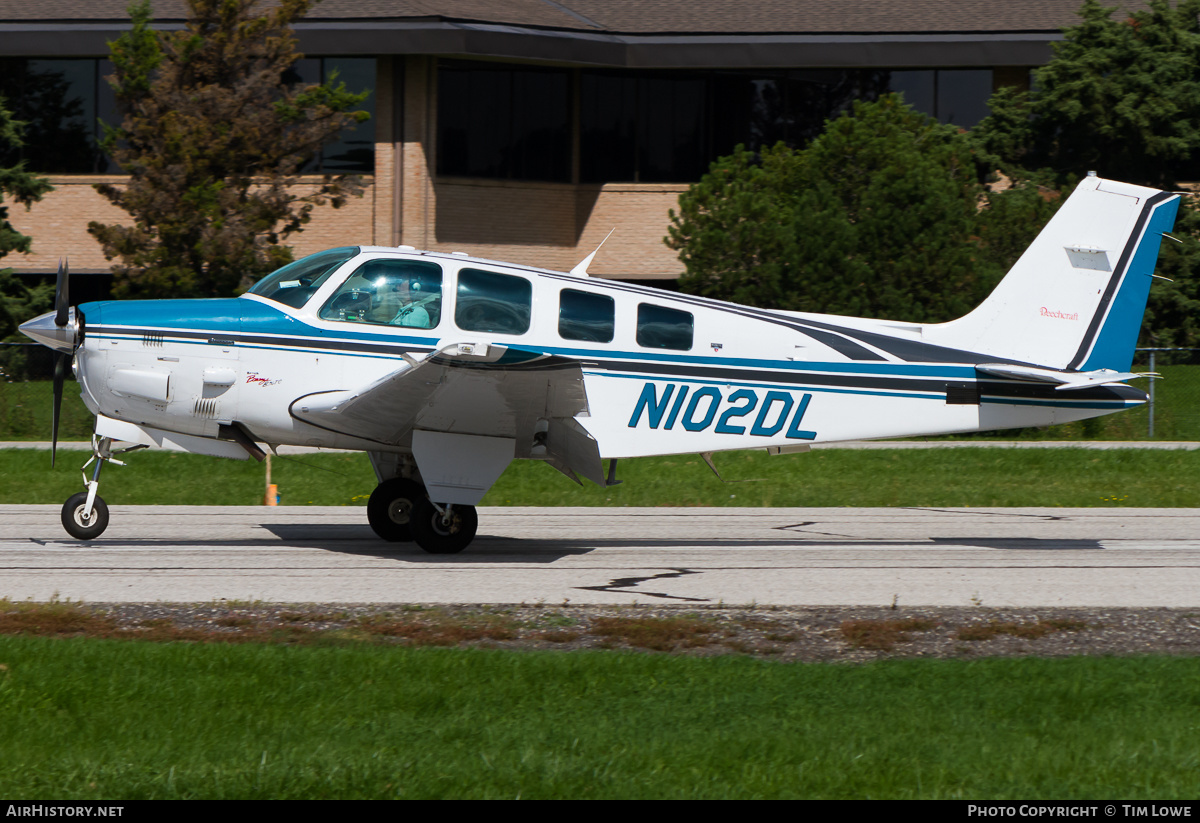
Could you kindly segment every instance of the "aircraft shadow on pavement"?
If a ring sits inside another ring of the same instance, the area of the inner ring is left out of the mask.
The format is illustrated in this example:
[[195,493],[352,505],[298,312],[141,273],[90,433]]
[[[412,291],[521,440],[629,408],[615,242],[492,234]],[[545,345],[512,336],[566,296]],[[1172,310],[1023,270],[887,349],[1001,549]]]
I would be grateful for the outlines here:
[[110,545],[150,550],[194,546],[198,548],[272,548],[282,543],[289,547],[318,550],[347,555],[400,558],[408,561],[483,563],[548,563],[562,557],[585,555],[601,549],[717,549],[731,552],[768,549],[815,549],[827,551],[896,550],[961,547],[1008,551],[1094,551],[1106,548],[1096,539],[961,537],[925,537],[906,539],[806,538],[742,538],[640,537],[560,538],[556,539],[497,536],[481,534],[464,553],[453,555],[428,554],[412,542],[388,543],[380,540],[367,525],[310,525],[290,524],[259,524],[275,538],[155,538],[95,539],[77,545],[100,548]]
[[990,549],[1007,550],[1032,550],[1041,551],[1052,550],[1056,551],[1103,550],[1104,546],[1096,539],[1027,538],[1000,538],[936,537],[931,539],[935,545],[957,545]]
[[[764,539],[760,537],[740,539],[699,539],[684,537],[607,538],[589,539],[570,538],[556,539],[501,537],[481,534],[467,551],[460,555],[429,555],[413,543],[384,544],[365,526],[335,526],[315,527],[296,524],[262,524],[263,528],[290,545],[348,553],[384,556],[404,555],[406,559],[421,558],[443,562],[454,557],[470,562],[518,562],[523,559],[533,562],[551,562],[555,557],[581,555],[603,548],[716,548],[726,550],[774,548],[822,548],[865,549],[914,548],[957,545],[967,547],[1014,551],[1061,551],[1102,550],[1101,541],[1094,539],[960,537],[935,537],[906,540],[855,540],[835,541],[807,538]],[[370,541],[370,547],[362,546],[331,545],[331,541]]]

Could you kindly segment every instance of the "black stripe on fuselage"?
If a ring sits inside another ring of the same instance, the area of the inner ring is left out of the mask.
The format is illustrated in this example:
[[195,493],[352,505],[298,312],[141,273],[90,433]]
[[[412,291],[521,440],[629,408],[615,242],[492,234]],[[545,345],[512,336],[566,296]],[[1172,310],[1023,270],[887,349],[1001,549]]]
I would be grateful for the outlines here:
[[[973,364],[988,362],[1033,366],[1037,364],[899,338],[880,333],[850,328],[824,322],[783,316],[767,310],[733,304],[701,297],[668,292],[647,287],[610,281],[591,283],[593,288],[618,290],[643,295],[652,299],[669,300],[737,315],[785,327],[806,335],[856,361],[886,361],[886,358],[858,343],[876,348],[906,362]],[[585,287],[589,284],[569,275],[539,272],[541,276]]]
[[205,345],[227,346],[262,345],[283,348],[291,347],[377,354],[399,355],[408,352],[422,353],[432,351],[434,347],[399,342],[393,343],[375,343],[345,339],[326,339],[303,336],[267,336],[194,331],[165,328],[151,329],[145,326],[134,329],[127,327],[108,327],[100,326],[89,329],[95,335],[123,335],[135,340],[145,335],[161,335],[165,337],[196,341]]
[[[930,378],[899,376],[851,375],[796,371],[784,372],[756,369],[596,360],[587,360],[585,368],[642,375],[646,377],[675,378],[684,381],[726,382],[730,381],[820,386],[848,390],[867,390],[945,394],[951,386],[971,382],[957,378]],[[1069,405],[1069,401],[1114,401],[1146,398],[1144,393],[1132,387],[1121,385],[1092,387],[1073,390],[1068,394],[1056,391],[1053,385],[1018,381],[976,380],[980,394],[990,398],[1015,398],[1054,401]]]

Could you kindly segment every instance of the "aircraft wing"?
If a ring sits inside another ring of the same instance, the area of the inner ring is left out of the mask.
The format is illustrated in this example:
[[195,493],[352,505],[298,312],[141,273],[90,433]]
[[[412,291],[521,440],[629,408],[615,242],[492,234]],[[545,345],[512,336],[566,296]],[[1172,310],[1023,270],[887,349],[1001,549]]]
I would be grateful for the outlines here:
[[573,418],[590,413],[580,364],[576,361],[536,351],[500,345],[458,343],[444,347],[421,360],[406,357],[407,363],[384,377],[359,389],[317,393],[298,398],[290,408],[294,417],[312,425],[387,445],[410,446],[415,431],[514,439],[515,457],[541,457],[577,482],[576,473],[604,486],[604,476],[597,441]]
[[1158,377],[1156,373],[1143,373],[1121,372],[1105,369],[1083,372],[1070,372],[1009,364],[980,364],[975,366],[978,371],[995,376],[1022,381],[1053,384],[1056,391],[1068,391],[1122,382],[1136,377]]

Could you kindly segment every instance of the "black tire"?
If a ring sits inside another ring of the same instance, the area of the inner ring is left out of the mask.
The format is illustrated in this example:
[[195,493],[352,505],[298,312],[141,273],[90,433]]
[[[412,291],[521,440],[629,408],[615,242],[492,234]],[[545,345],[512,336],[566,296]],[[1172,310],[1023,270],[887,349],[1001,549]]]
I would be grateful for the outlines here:
[[413,540],[411,525],[412,512],[415,502],[426,498],[424,487],[415,481],[403,478],[393,478],[379,484],[369,498],[367,509],[368,521],[374,531],[381,539],[391,542],[408,542]]
[[458,504],[452,505],[449,520],[445,522],[442,515],[426,497],[422,497],[414,507],[412,525],[413,538],[422,549],[431,554],[451,554],[460,552],[471,543],[476,533],[478,522],[475,506]]
[[98,537],[106,530],[109,520],[108,508],[105,502],[98,496],[94,498],[92,517],[86,520],[83,516],[88,494],[82,491],[69,498],[62,507],[61,516],[61,522],[65,529],[72,537],[82,540],[90,540]]

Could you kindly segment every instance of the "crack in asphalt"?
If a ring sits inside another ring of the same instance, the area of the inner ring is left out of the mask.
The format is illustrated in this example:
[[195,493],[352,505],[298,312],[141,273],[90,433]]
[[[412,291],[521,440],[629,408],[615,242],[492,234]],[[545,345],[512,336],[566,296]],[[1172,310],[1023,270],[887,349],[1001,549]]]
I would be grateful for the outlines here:
[[631,588],[648,581],[681,577],[685,575],[698,574],[703,573],[683,568],[676,568],[669,572],[661,573],[649,576],[621,578],[612,579],[609,583],[603,586],[587,586],[573,587],[579,589],[607,592],[640,594],[653,597],[691,602],[711,602],[710,598],[695,598],[673,595],[662,592],[651,592],[640,589],[631,590]]
[[[834,532],[805,530],[799,533],[830,537],[845,538],[854,538],[855,536],[850,534]],[[790,531],[803,529],[803,527],[817,525],[819,521],[805,521],[800,523],[784,526],[780,526],[772,527],[773,530],[779,530]]]

